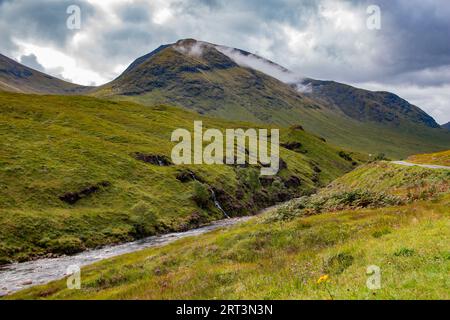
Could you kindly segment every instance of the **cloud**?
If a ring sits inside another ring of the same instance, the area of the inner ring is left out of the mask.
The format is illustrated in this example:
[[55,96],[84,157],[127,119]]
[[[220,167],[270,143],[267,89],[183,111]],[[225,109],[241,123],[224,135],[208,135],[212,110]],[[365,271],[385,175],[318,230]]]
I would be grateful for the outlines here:
[[20,63],[33,69],[54,76],[63,80],[71,82],[72,80],[63,76],[64,70],[63,66],[58,66],[51,68],[46,69],[43,65],[39,63],[35,54],[31,53],[30,54],[21,56],[19,60]]
[[194,57],[202,57],[204,50],[205,47],[210,45],[208,44],[200,41],[196,41],[198,42],[187,44],[179,43],[175,44],[173,48],[180,53]]
[[38,71],[45,72],[45,68],[37,61],[37,59],[36,55],[32,54],[26,55],[24,55],[20,57],[20,61],[19,62],[25,65]]
[[[413,99],[441,122],[449,120],[450,100],[442,91],[450,84],[450,19],[450,7],[447,0],[400,0],[396,1],[380,0],[264,0],[70,0],[10,1],[0,0],[0,52],[18,60],[21,56],[33,53],[44,68],[48,70],[55,67],[46,56],[48,48],[58,56],[67,58],[58,61],[72,61],[67,65],[61,64],[63,76],[85,84],[106,82],[116,77],[135,59],[166,43],[172,43],[184,38],[193,38],[255,53],[291,70],[295,78],[299,75],[319,79],[330,79],[351,84],[374,84],[391,90],[409,100]],[[284,81],[290,81],[290,76],[260,61],[233,54],[236,61],[261,70]],[[65,25],[67,17],[66,8],[72,4],[79,5],[82,11],[82,30],[68,30]],[[381,10],[381,30],[370,30],[366,27],[367,5],[377,4]],[[28,51],[32,47],[41,49],[35,52]]]
[[240,51],[233,48],[217,45],[216,49],[228,57],[241,66],[248,67],[260,71],[277,79],[283,82],[288,83],[296,83],[301,81],[302,77],[293,73],[286,69],[280,66],[262,58],[252,54],[245,54]]
[[234,48],[218,45],[214,47],[222,53],[227,56],[240,66],[247,67],[262,72],[287,84],[294,85],[297,91],[305,93],[308,92],[312,92],[312,88],[309,84],[305,85],[301,84],[305,77],[295,73],[281,66],[256,55],[247,52],[243,53],[243,52]]

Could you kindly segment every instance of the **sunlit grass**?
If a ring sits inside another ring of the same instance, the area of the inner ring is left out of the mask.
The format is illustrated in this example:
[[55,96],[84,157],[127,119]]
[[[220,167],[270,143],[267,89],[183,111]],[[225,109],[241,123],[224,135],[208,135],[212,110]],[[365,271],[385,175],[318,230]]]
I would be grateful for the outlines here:
[[[448,195],[432,203],[422,201],[410,205],[386,208],[349,211],[298,218],[292,221],[267,224],[263,218],[258,218],[242,225],[197,237],[180,240],[163,248],[150,249],[101,262],[82,269],[82,290],[67,290],[64,280],[20,292],[9,298],[95,299],[357,299],[450,299],[448,274],[450,265],[448,244],[450,240],[448,209],[450,199]],[[381,267],[381,290],[369,290],[366,285],[366,268],[371,265]],[[326,289],[316,281],[325,274],[329,276]],[[374,236],[378,230],[390,230],[381,236]],[[410,252],[405,255],[398,252]]]
[[450,150],[446,151],[428,154],[424,154],[416,155],[409,157],[408,160],[414,163],[423,164],[430,164],[439,165],[450,166]]

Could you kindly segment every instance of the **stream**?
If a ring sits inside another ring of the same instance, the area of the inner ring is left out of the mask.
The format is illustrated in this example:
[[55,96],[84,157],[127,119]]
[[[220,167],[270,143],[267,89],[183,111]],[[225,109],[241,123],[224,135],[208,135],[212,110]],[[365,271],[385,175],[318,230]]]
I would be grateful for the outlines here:
[[219,228],[224,227],[231,226],[249,219],[252,217],[242,217],[238,218],[230,218],[213,222],[211,224],[184,232],[172,233],[156,236],[148,237],[137,241],[116,245],[107,246],[102,248],[89,250],[70,256],[63,256],[56,258],[45,258],[31,261],[0,266],[0,297],[7,295],[25,288],[46,283],[63,278],[67,275],[67,270],[69,266],[73,266],[82,267],[105,259],[137,251],[147,248],[161,246],[183,238],[200,235]]

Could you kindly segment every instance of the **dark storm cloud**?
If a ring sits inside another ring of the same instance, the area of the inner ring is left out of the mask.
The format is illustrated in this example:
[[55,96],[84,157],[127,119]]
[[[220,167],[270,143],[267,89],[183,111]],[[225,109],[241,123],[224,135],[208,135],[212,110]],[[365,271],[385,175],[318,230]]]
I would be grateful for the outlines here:
[[28,54],[30,55],[24,55],[20,57],[20,63],[24,64],[24,65],[39,71],[44,72],[45,72],[45,68],[37,61],[37,59],[36,55],[32,54]]
[[[156,8],[151,1],[137,0],[132,4],[119,2],[113,9],[121,23],[111,25],[107,18],[89,3],[81,0],[76,1],[70,0],[12,1],[0,0],[1,50],[7,54],[17,48],[13,38],[23,41],[32,40],[63,49],[74,34],[66,28],[66,8],[73,3],[81,7],[83,22],[94,16],[98,20],[105,19],[103,27],[95,30],[97,43],[105,48],[91,50],[104,54],[113,59],[135,57],[137,53],[145,53],[162,43],[175,41],[179,37],[194,37],[206,40],[240,47],[252,51],[262,49],[249,47],[254,44],[247,39],[264,38],[269,39],[265,48],[280,64],[287,60],[289,53],[285,34],[280,31],[280,26],[287,26],[300,31],[307,31],[311,23],[321,24],[320,6],[327,5],[326,1],[261,0],[191,0],[167,2],[176,15],[176,19],[165,25],[157,25],[151,20]],[[382,12],[382,29],[377,32],[375,45],[383,46],[382,54],[375,56],[371,62],[379,65],[376,72],[343,72],[344,80],[355,81],[369,81],[378,80],[403,81],[399,75],[427,69],[438,68],[450,64],[450,18],[450,7],[446,0],[426,1],[412,0],[404,1],[372,0],[368,1],[339,1],[360,12],[370,4],[380,5]],[[321,31],[313,36],[317,45],[311,49],[314,53],[332,61],[346,61],[346,56],[355,48],[338,46],[341,39],[329,39],[325,37],[329,30],[319,28],[311,31]],[[328,77],[328,71],[335,72],[328,64],[323,64],[321,68],[317,66],[313,75]],[[298,63],[289,58],[292,63],[288,67],[304,69],[299,57]],[[367,38],[374,38],[373,33],[363,30],[367,34]],[[344,32],[339,36],[344,37],[349,36]],[[357,41],[365,41],[363,36]],[[310,71],[306,65],[306,71]]]
[[[437,68],[450,65],[450,6],[447,0],[437,1],[420,1],[412,0],[402,1],[379,1],[379,4],[382,9],[383,17],[383,27],[380,33],[384,41],[380,43],[387,46],[391,54],[390,59],[383,60],[389,65],[389,72],[385,76],[394,76],[394,80],[403,81],[405,80],[410,81],[414,79],[398,77],[399,74],[411,75],[412,72],[417,72],[421,70]],[[434,85],[439,79],[427,79],[422,77],[418,79],[422,85],[426,85],[431,80]],[[448,79],[441,79],[446,82]]]
[[[450,104],[449,95],[439,95],[440,88],[450,88],[450,6],[447,0],[400,0],[396,1],[380,0],[244,0],[134,0],[130,2],[95,0],[66,0],[16,1],[0,0],[0,52],[10,56],[19,50],[18,41],[51,47],[75,59],[78,65],[93,71],[106,81],[115,77],[136,58],[151,51],[162,44],[174,42],[181,38],[194,38],[255,52],[303,75],[323,79],[330,79],[368,87],[403,92],[421,103],[425,101],[427,92],[433,95],[434,105],[439,105],[440,114],[444,114]],[[66,29],[66,7],[77,3],[82,9],[82,28],[79,33]],[[365,25],[368,5],[378,5],[381,9],[381,30],[368,30]],[[36,61],[43,61],[38,54]]]
[[17,38],[25,41],[29,39],[61,47],[72,37],[66,26],[67,15],[66,10],[69,5],[78,5],[82,9],[83,15],[83,19],[87,19],[93,14],[94,8],[84,1],[78,0],[46,0],[34,1],[19,0],[15,1],[7,1],[1,4],[0,11],[0,17],[2,33],[8,34],[7,43],[11,43],[13,38]]
[[128,23],[137,24],[141,23],[145,23],[150,19],[150,15],[148,5],[142,4],[141,5],[137,5],[133,6],[125,5],[121,8],[119,13],[121,20],[124,24]]

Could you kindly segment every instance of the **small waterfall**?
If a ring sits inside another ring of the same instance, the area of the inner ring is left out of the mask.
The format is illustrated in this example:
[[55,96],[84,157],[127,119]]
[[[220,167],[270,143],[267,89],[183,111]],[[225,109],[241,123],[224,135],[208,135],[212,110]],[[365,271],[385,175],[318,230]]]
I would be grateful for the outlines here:
[[216,207],[223,213],[226,218],[230,219],[230,217],[221,206],[219,202],[216,197],[214,190],[211,187],[210,191],[211,191],[212,198]]
[[[212,196],[213,201],[217,209],[219,209],[227,219],[230,219],[230,217],[222,207],[217,199],[216,195],[213,189],[211,188],[209,188]],[[195,174],[191,172],[189,172],[189,173],[194,181],[198,181],[196,178]]]

